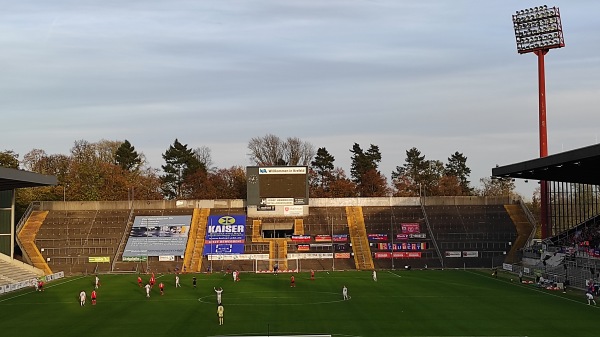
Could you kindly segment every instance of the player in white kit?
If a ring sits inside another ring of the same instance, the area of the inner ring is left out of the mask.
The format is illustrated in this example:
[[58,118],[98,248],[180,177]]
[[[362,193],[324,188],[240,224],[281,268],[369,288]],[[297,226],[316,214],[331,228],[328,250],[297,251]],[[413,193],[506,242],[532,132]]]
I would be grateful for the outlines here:
[[214,289],[215,293],[216,291],[217,297],[217,303],[220,304],[222,303],[222,295],[223,289],[220,287],[219,289],[215,288]]
[[593,302],[594,305],[596,305],[595,299],[594,299],[593,295],[589,292],[587,292],[586,295],[587,301],[589,306]]
[[87,296],[84,290],[82,290],[79,295],[80,299],[80,306],[84,306],[86,301]]

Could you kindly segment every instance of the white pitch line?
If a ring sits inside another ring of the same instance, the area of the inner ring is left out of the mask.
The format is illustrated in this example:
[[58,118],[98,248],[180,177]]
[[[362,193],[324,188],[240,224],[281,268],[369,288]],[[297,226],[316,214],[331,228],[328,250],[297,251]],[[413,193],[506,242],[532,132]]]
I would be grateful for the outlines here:
[[[580,301],[575,300],[567,297],[561,296],[545,291],[543,291],[547,289],[540,289],[528,287],[526,287],[526,289],[532,291],[554,297],[562,299],[568,301],[584,305],[588,305],[584,300],[586,299],[585,298]],[[471,271],[467,271],[467,272],[483,277],[483,275]],[[499,281],[509,284],[514,284],[512,283],[507,281],[501,280]],[[596,306],[589,306],[597,309],[599,308]],[[519,285],[519,283],[516,284]]]
[[[77,280],[78,280],[85,277],[86,276],[83,276],[59,283],[53,284],[49,286],[45,287],[47,288],[50,288],[64,284]],[[36,292],[34,291],[29,291],[31,292],[27,292],[0,300],[0,303],[3,302],[16,298],[29,294]]]

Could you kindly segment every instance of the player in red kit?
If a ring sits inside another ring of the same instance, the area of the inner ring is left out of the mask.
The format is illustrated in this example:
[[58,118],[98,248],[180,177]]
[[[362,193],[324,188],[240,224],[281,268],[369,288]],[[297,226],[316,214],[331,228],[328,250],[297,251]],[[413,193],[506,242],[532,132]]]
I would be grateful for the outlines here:
[[159,285],[159,287],[161,295],[164,295],[164,284],[161,282]]
[[96,301],[97,295],[95,290],[94,289],[91,293],[91,297],[92,305],[96,305]]
[[139,287],[143,287],[142,283],[142,279],[141,276],[138,276],[137,280]]
[[314,280],[315,278],[315,274],[314,270],[311,270],[311,280]]
[[290,279],[290,287],[295,287],[295,278],[293,274]]

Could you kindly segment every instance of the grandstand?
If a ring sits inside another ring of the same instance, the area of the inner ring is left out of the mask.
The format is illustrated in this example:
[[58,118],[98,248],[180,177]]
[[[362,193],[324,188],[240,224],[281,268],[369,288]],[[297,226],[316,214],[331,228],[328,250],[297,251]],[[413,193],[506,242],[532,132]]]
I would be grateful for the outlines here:
[[[598,218],[600,211],[600,179],[596,173],[597,168],[600,163],[600,144],[589,146],[522,162],[494,168],[492,172],[493,177],[538,180],[540,184],[547,184],[547,194],[540,197],[547,199],[548,207],[545,223],[541,223],[539,229],[541,241],[524,249],[523,258],[512,264],[505,265],[505,270],[547,280],[553,285],[561,285],[568,284],[573,287],[584,289],[600,281],[600,248]],[[518,225],[526,222],[535,223],[531,214],[519,217],[511,214],[514,222]],[[525,241],[521,237],[517,242]],[[526,236],[519,232],[520,237]],[[539,231],[535,227],[533,232]]]
[[31,284],[32,280],[49,272],[35,267],[30,264],[25,264],[19,261],[14,258],[15,226],[15,190],[20,188],[46,186],[56,184],[56,177],[44,175],[26,171],[0,167],[0,293],[16,290]]
[[[271,272],[276,264],[280,270],[361,270],[405,268],[436,268],[453,267],[486,268],[502,264],[510,251],[515,249],[516,227],[504,205],[516,203],[506,198],[444,197],[426,198],[384,198],[312,199],[308,215],[250,217],[246,215],[243,200],[136,201],[132,202],[36,202],[31,205],[18,230],[18,238],[26,260],[47,274],[63,271],[67,275],[98,273],[175,272],[196,272],[238,270],[244,272]],[[158,218],[181,216],[191,217],[181,253],[168,256],[148,254],[132,258],[123,256],[127,245],[138,229],[132,227],[136,217]],[[226,217],[242,219],[245,224],[241,254],[207,253],[219,248],[220,242],[206,244],[209,222]],[[256,261],[265,261],[264,266]]]

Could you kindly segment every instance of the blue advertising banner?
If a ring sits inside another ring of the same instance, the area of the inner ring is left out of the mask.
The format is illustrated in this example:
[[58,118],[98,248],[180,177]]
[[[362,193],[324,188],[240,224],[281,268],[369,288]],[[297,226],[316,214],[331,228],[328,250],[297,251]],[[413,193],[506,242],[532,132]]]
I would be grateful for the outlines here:
[[238,254],[243,254],[244,252],[245,231],[246,219],[245,215],[210,215],[208,221],[203,255],[215,255]]

